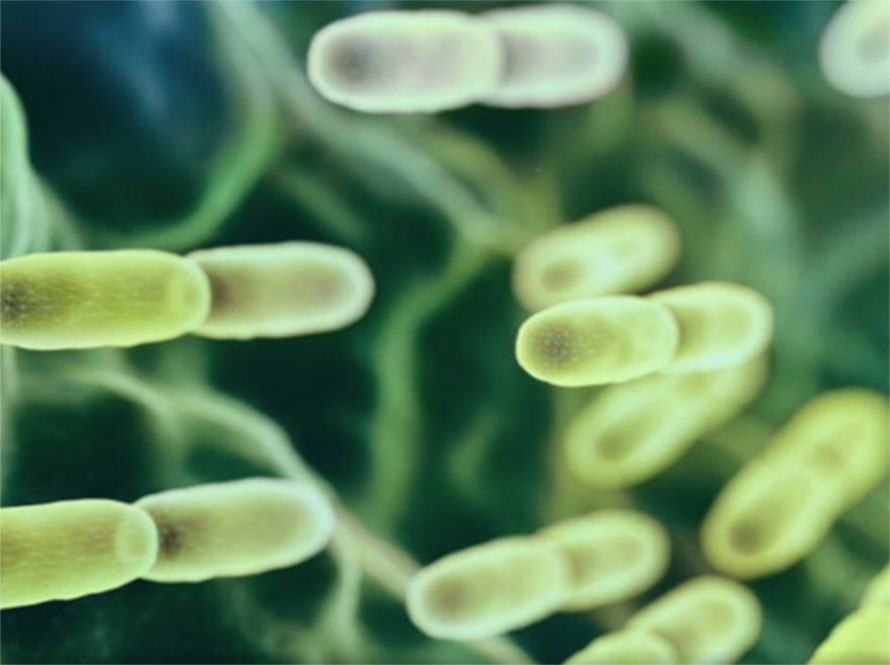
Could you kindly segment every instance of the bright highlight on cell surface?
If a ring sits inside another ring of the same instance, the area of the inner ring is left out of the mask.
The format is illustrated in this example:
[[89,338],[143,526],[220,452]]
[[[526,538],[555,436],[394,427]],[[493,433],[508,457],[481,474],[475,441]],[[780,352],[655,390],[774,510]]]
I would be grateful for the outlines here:
[[575,476],[592,486],[601,489],[627,488],[642,483],[670,467],[700,438],[736,417],[758,395],[766,381],[768,363],[760,357],[734,367],[717,371],[671,375],[660,374],[603,389],[571,419],[566,429],[562,443],[567,466]]
[[562,387],[590,386],[635,379],[667,367],[675,355],[679,339],[678,326],[671,312],[664,306],[654,301],[631,296],[608,296],[558,304],[534,314],[523,323],[519,330],[516,343],[517,360],[524,370],[537,379]]
[[647,590],[663,576],[667,568],[670,554],[670,543],[667,532],[658,522],[644,514],[633,510],[604,510],[558,523],[539,532],[538,536],[557,544],[562,550],[570,563],[571,577],[570,589],[566,599],[562,604],[562,609],[585,610],[629,599]]
[[347,249],[314,242],[288,242],[278,244],[225,247],[194,252],[189,255],[208,275],[212,294],[212,307],[209,316],[194,332],[205,337],[228,339],[246,339],[258,337],[283,337],[330,331],[345,327],[362,316],[370,305],[374,291],[373,277],[362,259]]
[[602,211],[578,222],[558,227],[536,238],[519,252],[514,263],[512,280],[515,296],[526,309],[536,311],[561,302],[600,296],[633,293],[652,285],[667,274],[677,261],[680,251],[679,235],[673,222],[656,208],[640,205],[625,205]]
[[886,96],[890,90],[890,3],[883,0],[856,0],[847,2],[838,9],[823,34],[819,49],[819,58],[822,69],[829,82],[840,91],[850,96],[869,98]]
[[152,517],[159,533],[159,554],[155,565],[141,576],[155,582],[197,582],[212,578],[250,575],[296,564],[314,555],[326,546],[333,529],[333,516],[326,499],[315,489],[307,484],[282,480],[257,478],[239,481],[203,485],[166,491],[144,497],[135,503]]
[[165,252],[150,250],[116,250],[110,251],[44,253],[27,255],[0,262],[0,320],[2,324],[2,343],[23,348],[41,350],[73,349],[111,346],[124,347],[171,339],[189,332],[201,324],[210,310],[210,288],[207,278],[195,262]]
[[495,636],[537,621],[557,610],[565,598],[570,582],[568,564],[560,548],[547,540],[528,537],[510,537],[496,540],[448,555],[423,568],[411,581],[407,595],[407,607],[410,618],[423,632],[434,637],[456,640],[471,640]]
[[755,578],[784,570],[804,558],[819,544],[838,517],[872,490],[887,474],[890,407],[885,396],[865,389],[847,389],[829,392],[809,402],[782,428],[763,452],[743,467],[724,487],[705,519],[702,528],[702,548],[709,563],[720,571],[738,578]]
[[117,588],[132,581],[147,571],[154,564],[158,551],[158,538],[154,524],[145,512],[129,505],[110,500],[85,499],[0,509],[0,608],[20,607],[55,600],[68,600]]
[[881,664],[890,662],[890,606],[869,606],[856,610],[835,627],[826,639],[818,648],[809,661],[809,665],[868,665]]
[[669,308],[679,324],[680,339],[676,354],[667,371],[676,373],[708,371],[732,366],[753,358],[763,352],[771,340],[773,331],[773,315],[771,305],[757,292],[737,284],[722,282],[704,282],[656,292],[649,297]]
[[497,84],[503,65],[502,49],[496,32],[488,23],[458,12],[442,10],[368,12],[341,20],[326,26],[313,37],[307,57],[309,79],[321,95],[332,102],[360,111],[378,113],[434,112],[458,107],[477,101]]
[[749,589],[733,581],[713,576],[702,576],[681,584],[637,612],[627,623],[627,629],[651,631],[667,639],[680,655],[680,663],[697,663],[708,664],[733,663],[754,645],[761,631],[762,611],[758,600]]
[[566,660],[565,665],[673,665],[681,662],[678,652],[668,640],[651,631],[635,630],[623,630],[604,635],[592,641],[589,645]]
[[483,99],[486,104],[504,107],[555,107],[589,102],[605,95],[617,86],[625,71],[627,60],[627,44],[622,30],[611,18],[597,11],[580,6],[548,3],[533,6],[495,10],[479,15],[497,30],[504,52],[504,69],[498,86]]

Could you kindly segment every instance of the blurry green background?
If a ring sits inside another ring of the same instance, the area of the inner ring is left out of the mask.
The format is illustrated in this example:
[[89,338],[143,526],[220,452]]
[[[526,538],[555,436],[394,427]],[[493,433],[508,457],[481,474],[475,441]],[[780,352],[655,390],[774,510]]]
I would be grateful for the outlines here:
[[[349,246],[368,261],[379,293],[367,317],[344,331],[301,338],[228,342],[189,338],[122,351],[3,352],[3,505],[91,497],[131,500],[172,486],[274,473],[255,453],[261,444],[226,419],[226,402],[201,414],[175,407],[176,395],[216,391],[277,422],[305,462],[328,481],[368,530],[425,563],[460,548],[608,505],[635,505],[664,521],[673,536],[673,558],[669,575],[645,596],[624,605],[590,613],[560,614],[509,636],[539,662],[559,662],[672,585],[708,570],[696,547],[698,524],[722,484],[802,403],[826,388],[857,385],[888,391],[888,100],[851,100],[830,87],[818,69],[817,42],[837,2],[593,2],[623,26],[631,44],[631,66],[620,88],[593,104],[554,110],[507,110],[477,106],[430,116],[365,116],[329,105],[308,87],[302,66],[312,33],[334,19],[374,8],[452,7],[471,13],[514,3],[268,2],[257,4],[188,2],[2,2],[2,71],[22,99],[33,167],[59,199],[45,219],[4,214],[2,255],[73,248],[155,247],[180,252],[202,247],[306,239]],[[770,385],[747,413],[694,448],[673,469],[631,492],[586,492],[555,476],[551,457],[565,422],[593,391],[552,389],[522,373],[512,356],[515,331],[524,316],[509,287],[511,253],[537,233],[615,204],[643,201],[666,210],[682,229],[684,257],[664,285],[707,279],[734,280],[761,290],[773,304],[777,319]],[[486,657],[470,648],[427,638],[411,625],[400,601],[372,580],[359,581],[355,560],[321,555],[300,566],[252,577],[173,585],[138,582],[104,594],[0,613],[4,663],[481,662]],[[841,520],[817,552],[788,571],[751,584],[767,613],[763,635],[744,663],[801,663],[857,601],[864,585],[888,560],[887,482]]]

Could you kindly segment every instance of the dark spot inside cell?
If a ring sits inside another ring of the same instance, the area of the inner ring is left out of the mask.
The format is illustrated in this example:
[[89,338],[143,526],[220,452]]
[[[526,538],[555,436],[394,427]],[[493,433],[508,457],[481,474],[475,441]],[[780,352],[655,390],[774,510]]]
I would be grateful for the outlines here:
[[339,84],[349,88],[360,88],[374,85],[376,77],[380,70],[379,45],[369,40],[351,37],[338,40],[331,48],[327,56],[327,67],[330,77]]
[[26,310],[27,300],[26,287],[20,282],[8,278],[0,281],[0,316],[5,324],[20,318]]
[[159,541],[159,558],[172,558],[178,555],[183,549],[183,541],[182,528],[175,527],[161,517],[156,514],[152,513],[158,531]]
[[576,263],[570,262],[559,262],[546,267],[542,274],[541,278],[543,285],[548,289],[557,291],[566,289],[578,280],[580,276],[580,268]]
[[761,550],[764,544],[763,540],[763,531],[761,525],[748,521],[741,521],[732,528],[729,535],[730,543],[733,548],[738,552],[745,555],[751,555]]
[[605,435],[600,437],[596,444],[596,448],[599,453],[599,456],[605,459],[616,460],[627,456],[629,449],[625,441],[625,437],[614,435]]
[[563,324],[552,324],[538,329],[533,339],[533,347],[535,355],[543,362],[552,366],[564,366],[571,362],[575,354],[575,336],[571,328]]

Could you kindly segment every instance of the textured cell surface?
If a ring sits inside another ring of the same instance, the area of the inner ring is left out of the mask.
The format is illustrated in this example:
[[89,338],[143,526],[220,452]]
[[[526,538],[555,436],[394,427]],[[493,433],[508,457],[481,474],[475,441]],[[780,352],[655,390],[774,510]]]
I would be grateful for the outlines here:
[[771,340],[773,331],[773,315],[771,306],[760,294],[746,287],[726,282],[705,282],[678,287],[652,294],[651,298],[669,308],[679,324],[680,339],[676,356],[667,371],[679,373],[720,369],[741,363],[763,352]]
[[632,296],[607,296],[558,304],[534,314],[523,323],[517,335],[516,356],[523,369],[535,378],[558,386],[571,387],[596,385],[631,380],[665,368],[672,360],[678,345],[678,330],[676,320],[667,308],[655,302]]
[[0,261],[0,316],[2,320],[2,343],[37,350],[75,349],[108,346],[124,347],[171,339],[192,331],[204,321],[210,309],[210,288],[207,278],[195,262],[165,252],[150,250],[116,250],[110,251],[39,253]]
[[703,576],[683,583],[637,612],[628,622],[627,628],[652,631],[668,639],[680,654],[680,663],[695,664],[733,663],[752,647],[760,635],[762,614],[759,602],[752,592],[745,587],[730,580],[712,576]]
[[562,444],[568,467],[576,476],[592,486],[603,489],[625,488],[644,482],[671,466],[701,437],[737,416],[761,392],[767,376],[767,361],[760,357],[731,368],[709,372],[681,374],[660,374],[602,390],[568,422]]
[[0,608],[11,608],[58,600],[68,600],[113,589],[133,581],[153,565],[158,552],[158,535],[151,518],[143,511],[120,502],[101,499],[83,499],[0,509]]
[[135,504],[148,512],[157,526],[160,537],[157,563],[142,577],[158,582],[197,582],[212,578],[249,575],[296,564],[316,554],[328,543],[333,527],[333,517],[326,500],[317,490],[305,484],[280,480],[255,478],[241,481],[210,484],[171,490],[143,497]]
[[890,608],[884,607],[866,607],[855,611],[834,628],[827,638],[818,648],[809,661],[810,665],[876,665],[890,663]]
[[871,490],[887,474],[888,410],[886,398],[868,390],[846,389],[829,392],[807,403],[777,434],[764,451],[740,470],[721,491],[702,524],[702,547],[709,562],[720,571],[741,578],[753,578],[781,571],[802,559],[819,544],[838,517]]
[[680,238],[673,221],[656,208],[640,205],[626,205],[608,209],[590,216],[578,222],[558,227],[536,238],[521,250],[515,258],[512,278],[514,294],[526,309],[534,311],[559,303],[578,299],[636,292],[651,285],[666,275],[676,262],[680,252]]
[[439,638],[457,640],[471,640],[498,635],[537,621],[558,610],[564,601],[571,581],[568,563],[560,548],[547,540],[529,537],[511,537],[497,540],[450,554],[423,568],[411,581],[407,597],[407,609],[412,621],[426,634]]
[[669,665],[680,663],[680,656],[670,642],[656,633],[642,630],[624,630],[607,634],[592,641],[589,645],[566,660],[566,665]]
[[312,242],[292,242],[272,245],[237,246],[198,251],[188,255],[199,264],[209,277],[212,295],[212,307],[209,317],[195,332],[200,335],[215,338],[245,339],[257,337],[282,337],[330,331],[344,327],[361,317],[369,307],[374,291],[373,277],[362,259],[348,249]]
[[458,107],[477,101],[497,84],[503,61],[502,49],[496,31],[485,22],[455,11],[438,10],[370,12],[340,20],[323,28],[312,39],[307,57],[309,78],[318,92],[328,100],[363,112],[384,113],[433,112]]
[[861,606],[890,606],[890,566],[887,566],[870,582],[863,594],[861,601]]
[[661,524],[645,514],[631,510],[603,510],[558,523],[539,532],[539,536],[555,543],[564,551],[570,565],[571,576],[570,591],[562,607],[566,609],[583,610],[629,599],[642,593],[656,583],[666,572],[670,554],[670,542],[667,532]]
[[835,13],[822,35],[819,50],[820,63],[825,77],[837,89],[850,96],[869,98],[886,96],[890,90],[890,3],[879,0],[847,0]]
[[481,16],[496,28],[505,50],[504,72],[496,89],[485,97],[485,103],[503,107],[555,107],[589,102],[610,92],[622,79],[627,61],[627,43],[621,28],[609,17],[595,10],[567,4],[547,3],[526,7],[495,10]]

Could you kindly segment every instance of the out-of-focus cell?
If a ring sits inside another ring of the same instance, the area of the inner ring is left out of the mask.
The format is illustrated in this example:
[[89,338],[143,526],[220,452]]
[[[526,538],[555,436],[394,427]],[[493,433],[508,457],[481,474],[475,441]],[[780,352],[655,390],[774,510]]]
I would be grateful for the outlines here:
[[670,543],[667,532],[661,524],[645,514],[631,510],[604,510],[561,522],[542,530],[538,535],[557,544],[563,550],[570,564],[571,580],[569,593],[562,605],[563,609],[583,610],[629,599],[647,590],[664,575],[669,561]]
[[669,641],[653,632],[640,630],[623,630],[605,635],[592,641],[589,645],[566,660],[566,665],[673,665],[681,662],[679,654]]
[[524,370],[537,379],[559,386],[570,387],[597,385],[634,379],[665,368],[673,360],[678,344],[678,326],[670,310],[657,302],[632,296],[607,296],[558,304],[534,314],[523,323],[519,330],[516,343],[517,360]]
[[761,391],[767,377],[767,362],[762,356],[734,367],[716,371],[673,375],[661,374],[601,390],[569,423],[563,441],[563,447],[569,469],[588,484],[601,489],[625,488],[644,482],[670,467],[701,437],[736,417]]
[[124,347],[170,339],[188,333],[203,323],[210,309],[210,288],[208,279],[195,262],[165,252],[150,250],[116,250],[111,251],[39,253],[27,255],[0,262],[0,318],[2,322],[2,343],[29,349],[44,350],[71,349],[111,346]]
[[212,306],[209,317],[195,332],[205,337],[230,339],[247,339],[257,337],[283,337],[330,331],[345,327],[362,316],[370,305],[374,291],[373,277],[362,259],[347,249],[314,242],[290,242],[281,244],[226,247],[194,252],[188,256],[198,263],[210,279]]
[[632,293],[650,286],[664,276],[675,264],[680,252],[679,236],[673,222],[657,209],[641,205],[625,205],[603,211],[578,222],[556,228],[533,240],[516,256],[513,272],[513,289],[517,298],[526,309],[534,311],[562,302],[599,296]]
[[861,601],[861,606],[890,606],[890,566],[886,566],[869,584],[863,594]]
[[866,98],[886,96],[890,90],[890,3],[882,0],[850,0],[838,9],[823,33],[819,49],[820,64],[827,79],[836,88],[847,95]]
[[677,373],[717,370],[735,365],[761,354],[770,342],[773,331],[773,315],[771,306],[759,293],[740,285],[723,282],[704,282],[653,293],[649,298],[668,307],[675,317],[679,327],[679,344],[675,358],[668,368],[668,372]]
[[890,607],[884,606],[864,607],[856,610],[835,627],[826,639],[818,648],[809,661],[810,665],[872,665],[890,663]]
[[680,662],[688,664],[710,664],[733,663],[754,645],[761,631],[762,613],[758,600],[749,589],[733,581],[713,576],[702,576],[682,584],[638,611],[627,623],[627,628],[652,631],[666,638],[676,649],[680,656]]
[[424,632],[434,637],[457,640],[470,640],[494,636],[535,622],[557,610],[565,600],[570,580],[568,562],[559,547],[547,540],[529,537],[511,537],[497,540],[450,554],[423,568],[411,581],[407,596],[407,608],[412,621]]
[[313,37],[307,57],[309,79],[320,94],[331,101],[356,110],[375,113],[435,112],[472,103],[489,93],[497,84],[503,65],[503,53],[496,31],[488,23],[458,12],[442,10],[368,12],[332,23],[321,30]]
[[609,17],[602,13],[585,7],[563,4],[547,3],[526,7],[501,9],[485,13],[481,17],[496,28],[504,48],[504,68],[499,86],[484,98],[486,104],[504,107],[556,107],[589,102],[605,95],[617,86],[625,71],[627,62],[627,43],[621,28]]
[[158,551],[158,534],[152,521],[144,511],[120,502],[100,499],[83,499],[0,509],[0,608],[20,607],[55,600],[68,600],[117,588],[139,577],[154,564]]
[[703,522],[702,545],[706,558],[718,570],[738,578],[754,578],[781,571],[805,557],[817,546],[840,515],[874,488],[887,473],[888,421],[890,409],[886,398],[878,393],[861,389],[843,389],[827,393],[809,402],[786,424],[764,451],[739,471],[723,489]]
[[314,555],[326,546],[333,529],[333,515],[327,501],[319,491],[304,483],[273,479],[255,478],[239,481],[203,485],[167,491],[143,497],[135,505],[147,511],[156,524],[160,537],[157,563],[141,577],[158,582],[197,582],[212,578],[250,575],[296,564]]

